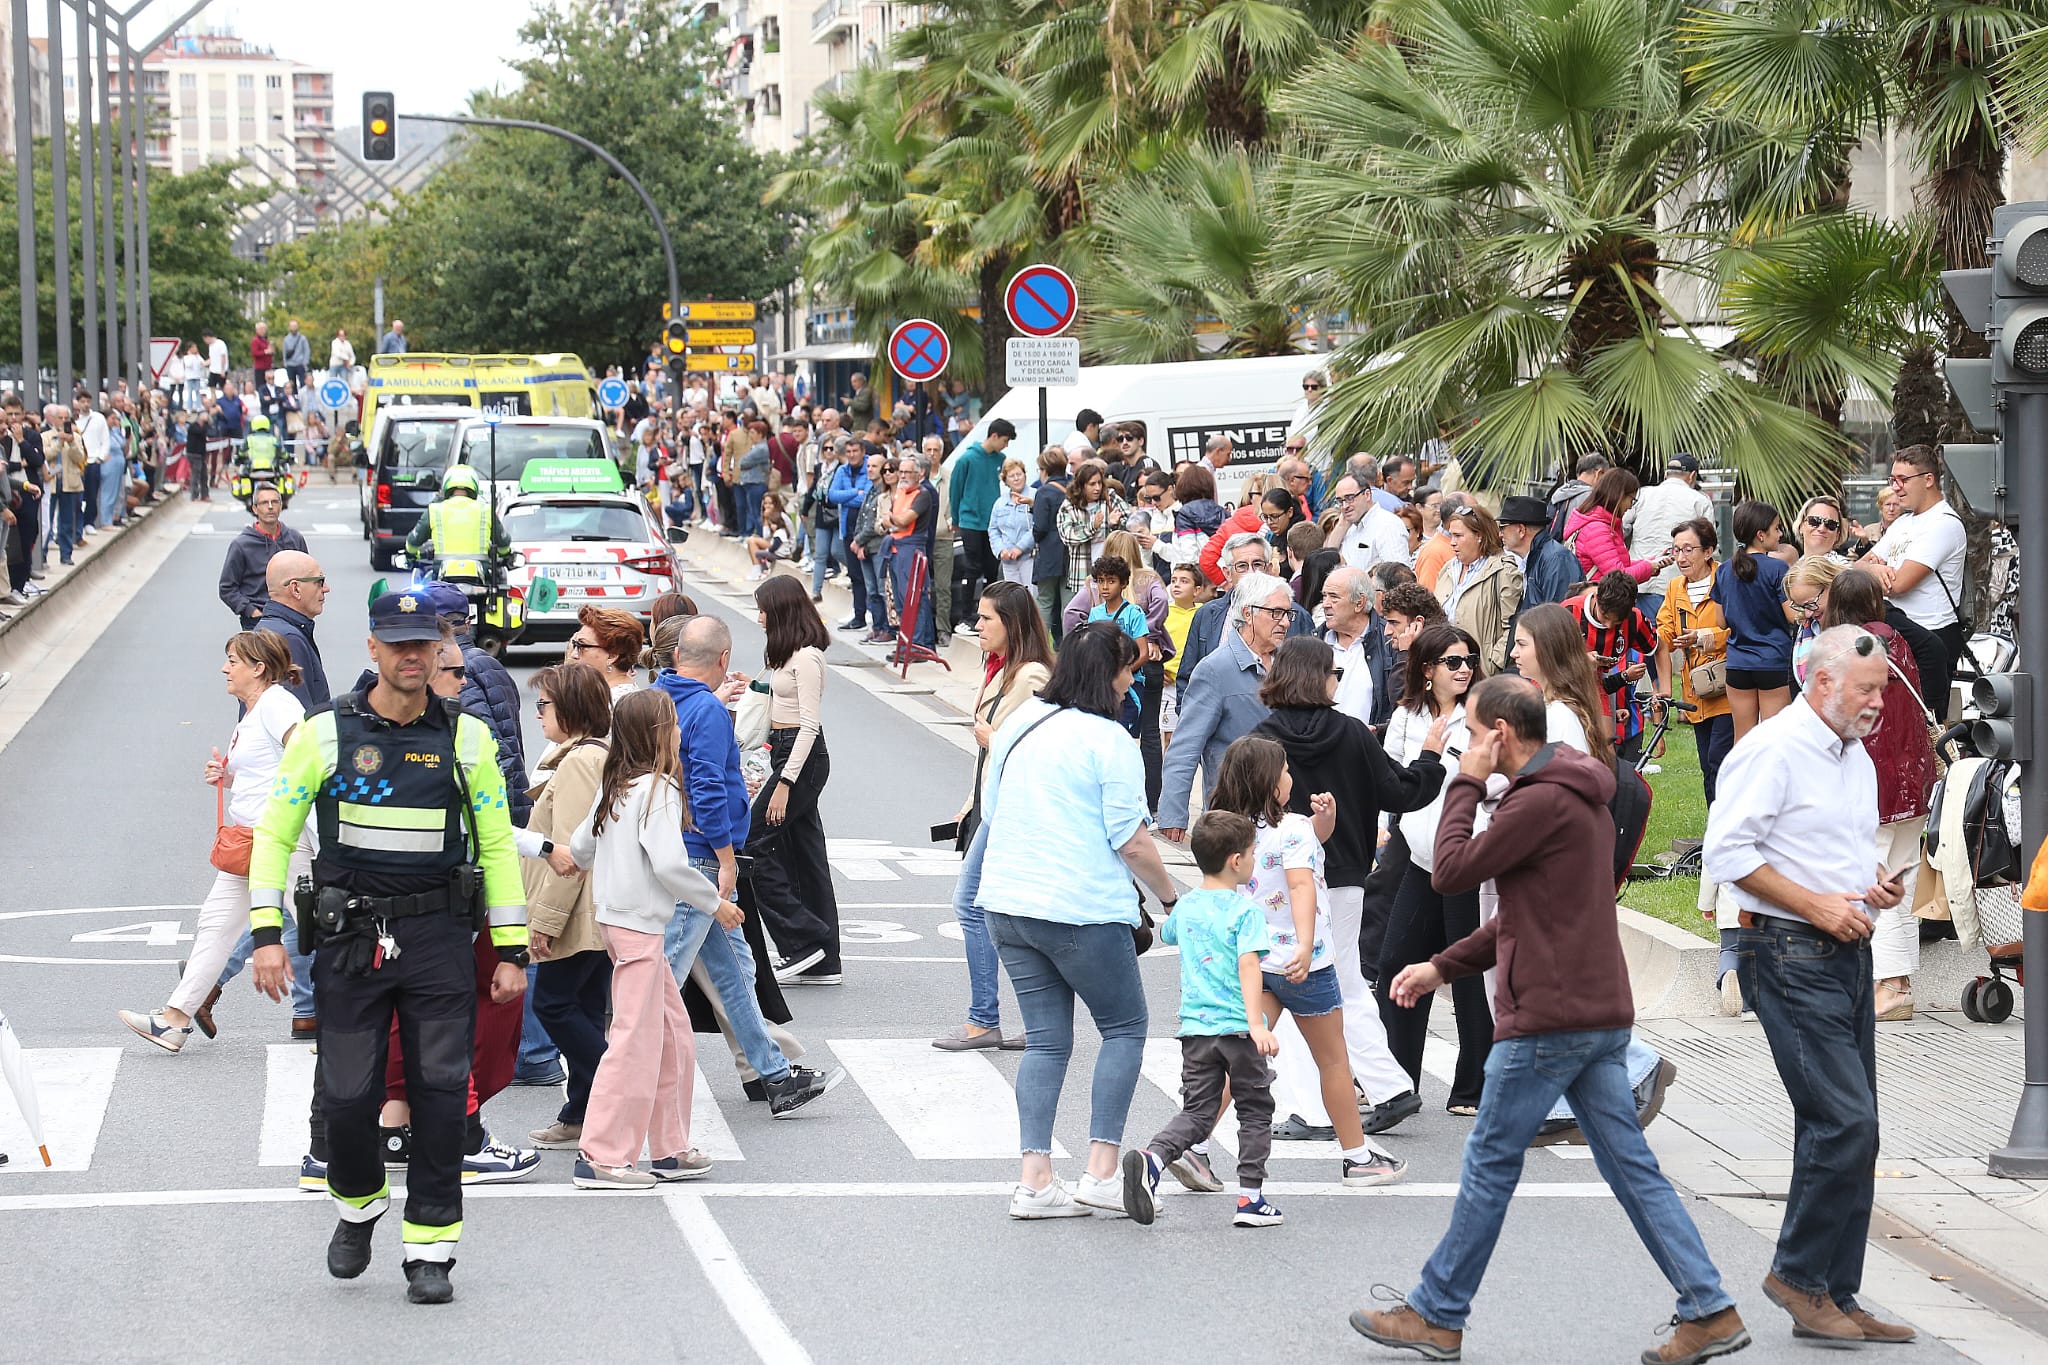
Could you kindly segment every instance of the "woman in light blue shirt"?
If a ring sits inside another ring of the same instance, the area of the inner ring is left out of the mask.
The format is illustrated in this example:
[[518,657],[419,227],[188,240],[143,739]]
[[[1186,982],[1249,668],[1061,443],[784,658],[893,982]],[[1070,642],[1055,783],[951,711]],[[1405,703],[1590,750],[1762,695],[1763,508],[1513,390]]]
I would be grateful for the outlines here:
[[[1132,931],[1142,922],[1134,875],[1169,909],[1176,893],[1148,829],[1143,763],[1136,745],[1116,720],[1138,663],[1137,643],[1110,621],[1084,624],[1066,638],[1047,686],[1012,715],[992,739],[984,791],[977,897],[1026,1021],[1027,1045],[1016,1085],[1023,1162],[1009,1213],[1020,1220],[1080,1216],[1097,1209],[1121,1214],[1120,1142],[1141,1066],[1148,1015]],[[1052,1171],[1053,1123],[1073,1044],[1073,1010],[1076,997],[1086,1004],[1103,1039],[1093,1075],[1088,1167],[1071,1193]]]

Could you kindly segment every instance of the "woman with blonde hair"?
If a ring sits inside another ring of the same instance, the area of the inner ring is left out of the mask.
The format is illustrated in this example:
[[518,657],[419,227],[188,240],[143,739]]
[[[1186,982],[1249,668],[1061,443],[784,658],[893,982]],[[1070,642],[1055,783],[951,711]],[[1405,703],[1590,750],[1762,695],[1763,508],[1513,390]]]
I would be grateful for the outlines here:
[[1785,576],[1786,607],[1796,624],[1792,653],[1792,671],[1795,682],[1804,685],[1807,658],[1821,628],[1819,623],[1827,608],[1828,589],[1848,562],[1827,554],[1809,554],[1797,561]]

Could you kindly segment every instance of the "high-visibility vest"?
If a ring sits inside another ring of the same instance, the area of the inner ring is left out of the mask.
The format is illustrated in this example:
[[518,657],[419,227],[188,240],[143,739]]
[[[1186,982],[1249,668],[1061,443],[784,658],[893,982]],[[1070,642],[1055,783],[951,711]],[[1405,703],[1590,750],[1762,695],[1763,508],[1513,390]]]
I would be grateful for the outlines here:
[[488,547],[491,518],[491,510],[472,496],[443,497],[428,508],[429,534],[443,577],[483,577],[481,559]]
[[279,449],[275,436],[267,432],[256,432],[247,437],[246,450],[252,472],[270,472],[275,468]]
[[321,847],[313,868],[318,882],[364,892],[381,882],[396,894],[444,885],[447,871],[472,856],[459,764],[473,769],[480,753],[480,723],[455,708],[436,705],[422,723],[401,727],[380,724],[362,714],[360,694],[346,694],[329,710],[308,719],[323,748],[331,747],[333,774],[314,797]]

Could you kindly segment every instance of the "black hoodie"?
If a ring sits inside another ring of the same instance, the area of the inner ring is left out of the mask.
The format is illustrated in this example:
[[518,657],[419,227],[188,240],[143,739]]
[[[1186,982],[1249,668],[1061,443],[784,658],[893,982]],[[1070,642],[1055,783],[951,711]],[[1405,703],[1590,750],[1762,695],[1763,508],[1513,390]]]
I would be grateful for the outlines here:
[[1336,799],[1337,824],[1325,848],[1328,886],[1363,886],[1373,864],[1379,813],[1417,811],[1433,802],[1445,778],[1439,756],[1425,751],[1410,768],[1395,764],[1365,724],[1332,706],[1277,708],[1252,732],[1278,741],[1285,750],[1292,781],[1289,809],[1306,816],[1311,795],[1325,791]]

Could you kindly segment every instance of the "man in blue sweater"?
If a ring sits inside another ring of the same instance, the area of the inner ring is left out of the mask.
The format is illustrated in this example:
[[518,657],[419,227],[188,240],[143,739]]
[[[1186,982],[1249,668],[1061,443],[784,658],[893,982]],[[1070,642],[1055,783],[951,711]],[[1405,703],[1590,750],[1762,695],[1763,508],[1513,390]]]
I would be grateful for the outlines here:
[[[840,629],[857,631],[866,625],[866,594],[863,590],[860,565],[850,557],[849,545],[854,523],[872,487],[866,472],[866,445],[859,437],[845,437],[838,451],[840,463],[833,472],[826,493],[826,501],[838,511],[836,547],[853,589],[853,617]],[[822,570],[817,567],[814,556],[813,601],[822,595]]]
[[700,961],[750,1066],[761,1076],[773,1116],[784,1117],[826,1093],[843,1078],[843,1070],[826,1075],[810,1068],[792,1066],[770,1035],[754,993],[751,950],[740,929],[744,916],[737,902],[738,870],[735,847],[744,842],[749,825],[749,805],[732,718],[718,690],[726,686],[732,646],[729,629],[717,617],[692,617],[678,640],[672,669],[659,674],[656,684],[672,698],[677,710],[685,797],[691,820],[684,837],[693,867],[717,884],[721,905],[714,918],[686,903],[679,904],[666,932],[665,950],[680,987]]

